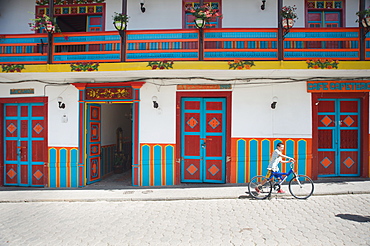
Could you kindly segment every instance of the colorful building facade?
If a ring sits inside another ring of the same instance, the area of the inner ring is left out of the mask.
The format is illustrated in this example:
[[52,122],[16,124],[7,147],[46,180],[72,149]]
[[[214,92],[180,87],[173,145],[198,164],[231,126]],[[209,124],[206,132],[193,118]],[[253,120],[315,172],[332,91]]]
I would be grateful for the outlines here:
[[[145,12],[135,0],[82,1],[23,1],[20,9],[17,1],[0,1],[1,11],[0,22],[9,24],[0,26],[0,61],[2,67],[0,81],[0,186],[55,187],[81,187],[100,181],[113,172],[117,160],[131,173],[132,186],[169,186],[184,183],[247,183],[254,175],[265,175],[271,153],[279,142],[285,143],[285,154],[296,159],[295,169],[298,173],[310,176],[314,179],[329,177],[370,177],[369,140],[370,44],[368,28],[357,22],[356,12],[370,5],[370,1],[287,1],[267,2],[230,0],[204,1],[163,0],[144,2]],[[196,28],[189,8],[208,4],[224,15],[222,19],[214,18],[203,28]],[[27,24],[34,16],[26,11],[55,17],[62,32],[31,31]],[[293,5],[298,16],[292,28],[283,28],[281,8]],[[112,23],[112,15],[118,11],[130,16],[126,29],[118,32]],[[24,25],[14,25],[16,16]],[[245,10],[250,10],[250,15],[244,15]],[[287,170],[284,163],[280,169]],[[165,6],[174,11],[167,12]]]

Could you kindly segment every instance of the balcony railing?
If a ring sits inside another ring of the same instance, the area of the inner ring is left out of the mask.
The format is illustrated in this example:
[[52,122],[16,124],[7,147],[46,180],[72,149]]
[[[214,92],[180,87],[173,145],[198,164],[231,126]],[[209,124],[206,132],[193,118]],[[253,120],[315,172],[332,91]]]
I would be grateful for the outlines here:
[[[174,60],[187,60],[196,61],[202,59],[206,61],[215,60],[233,60],[237,59],[244,60],[279,60],[279,51],[283,56],[283,60],[302,60],[322,58],[340,60],[360,60],[361,54],[360,41],[361,37],[359,28],[314,29],[300,28],[293,28],[285,37],[281,50],[278,49],[278,28],[234,28],[232,29],[204,29],[202,39],[200,30],[156,30],[144,31],[134,30],[126,31],[125,52],[121,52],[122,43],[120,35],[115,31],[88,33],[67,33],[66,37],[59,34],[52,34],[52,46],[51,63],[104,62]],[[0,64],[46,64],[48,60],[48,34],[36,34],[14,35],[0,35]],[[365,60],[370,60],[370,37],[369,33],[365,40],[364,54]],[[204,45],[199,45],[200,40],[204,41]],[[125,54],[125,58],[121,59],[121,54]]]

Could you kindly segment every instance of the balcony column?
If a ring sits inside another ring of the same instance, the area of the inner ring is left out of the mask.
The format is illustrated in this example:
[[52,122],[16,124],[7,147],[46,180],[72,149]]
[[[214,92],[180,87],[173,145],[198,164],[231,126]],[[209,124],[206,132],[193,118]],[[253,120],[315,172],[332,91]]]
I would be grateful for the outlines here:
[[[204,33],[203,28],[199,28],[199,60],[202,61],[204,60]],[[204,5],[204,0],[200,0],[200,2],[199,0],[200,6]]]
[[[119,31],[119,32],[121,39],[121,62],[124,62],[126,59],[126,40],[127,40],[126,36],[126,32],[127,26],[123,31]],[[122,0],[122,14],[127,15],[127,0]]]
[[[365,60],[365,53],[366,47],[365,49],[366,43],[365,41],[366,39],[365,31],[362,25],[361,21],[359,21],[359,31],[360,39],[359,37],[360,44],[359,42],[360,52],[360,60],[363,61]],[[361,11],[365,9],[365,0],[359,0],[359,11]]]
[[[53,42],[53,37],[52,33],[48,32],[47,31],[48,35],[48,48],[47,63],[50,64],[52,63],[52,58]],[[54,17],[54,0],[49,0],[49,16],[52,20]]]
[[280,60],[280,61],[284,59],[284,45],[283,34],[282,23],[281,25],[282,18],[280,12],[283,6],[283,0],[278,0],[277,8],[278,14],[278,46],[277,44],[278,50],[278,60]]

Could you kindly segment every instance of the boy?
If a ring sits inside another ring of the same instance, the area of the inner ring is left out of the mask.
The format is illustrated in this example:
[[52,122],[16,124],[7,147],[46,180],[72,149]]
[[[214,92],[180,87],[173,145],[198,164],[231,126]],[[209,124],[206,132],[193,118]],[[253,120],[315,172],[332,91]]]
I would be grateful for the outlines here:
[[[278,164],[281,163],[295,162],[296,161],[292,158],[282,154],[282,152],[284,149],[284,144],[280,142],[280,143],[277,144],[276,148],[272,154],[270,160],[268,167],[267,166],[268,171],[266,175],[267,179],[268,178],[271,176],[272,172],[279,172],[279,169]],[[268,180],[261,182],[260,186],[256,187],[255,190],[260,193],[260,189],[258,187],[263,186],[267,181]],[[284,193],[286,192],[281,189],[280,190],[279,188],[278,193]],[[289,159],[288,161],[283,161],[282,157]]]

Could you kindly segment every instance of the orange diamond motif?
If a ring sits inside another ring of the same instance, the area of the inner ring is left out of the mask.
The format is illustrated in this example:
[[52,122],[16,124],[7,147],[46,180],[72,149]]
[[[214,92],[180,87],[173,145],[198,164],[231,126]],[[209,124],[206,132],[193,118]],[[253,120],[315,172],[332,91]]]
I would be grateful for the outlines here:
[[43,177],[43,173],[41,171],[37,170],[33,175],[37,180],[39,180]]
[[217,128],[220,124],[220,122],[215,118],[213,118],[213,119],[208,122],[208,123],[213,129]]
[[33,129],[37,134],[40,134],[42,132],[43,128],[39,123],[35,125]]
[[11,178],[9,179],[13,179],[16,175],[17,173],[11,168],[7,173],[7,175]]
[[218,169],[216,165],[212,165],[208,170],[213,176],[217,174],[219,171],[219,167]]
[[187,122],[188,125],[192,128],[194,128],[198,123],[198,121],[193,117],[191,117]]
[[198,168],[193,164],[191,164],[186,170],[192,175],[198,171]]
[[348,116],[342,121],[349,127],[355,122],[352,118],[353,117]]
[[329,126],[331,124],[332,120],[331,121],[330,117],[326,116],[320,121],[326,126]]
[[343,162],[347,167],[348,168],[350,168],[355,162],[349,157]]
[[13,123],[12,123],[8,125],[7,130],[12,134],[17,128]]
[[326,168],[328,168],[332,163],[329,158],[325,157],[320,163]]

